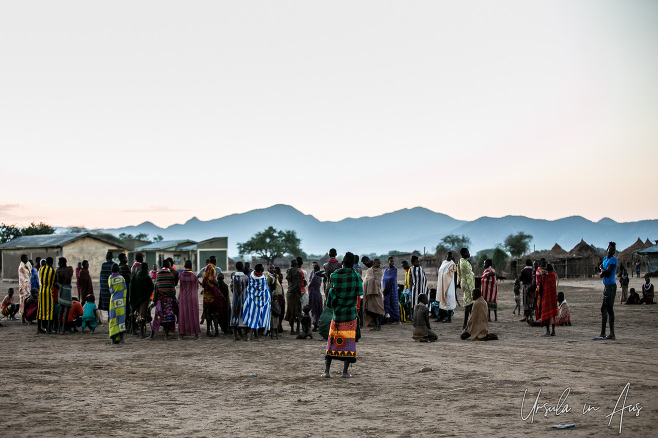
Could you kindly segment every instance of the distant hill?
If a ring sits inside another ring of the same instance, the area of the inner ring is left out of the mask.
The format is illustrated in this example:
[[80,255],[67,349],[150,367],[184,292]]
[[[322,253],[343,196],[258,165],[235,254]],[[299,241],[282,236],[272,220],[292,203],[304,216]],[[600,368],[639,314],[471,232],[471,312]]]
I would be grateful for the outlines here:
[[160,233],[165,239],[192,239],[198,241],[217,236],[229,236],[230,255],[237,254],[236,243],[246,241],[255,233],[271,225],[278,229],[294,229],[302,240],[302,248],[308,253],[323,254],[333,246],[340,252],[350,250],[357,253],[384,253],[391,250],[408,251],[416,250],[432,252],[441,238],[450,233],[468,235],[472,242],[471,252],[496,246],[509,234],[523,231],[532,235],[531,249],[549,249],[557,242],[568,251],[582,239],[598,247],[606,247],[609,240],[616,241],[620,250],[630,245],[639,237],[653,240],[658,239],[658,220],[618,223],[608,218],[595,222],[576,216],[551,221],[517,216],[508,216],[500,218],[482,217],[470,222],[458,220],[446,215],[419,207],[401,210],[372,217],[350,218],[335,222],[321,221],[310,215],[305,215],[291,206],[278,204],[265,208],[206,221],[202,221],[194,217],[185,223],[161,228],[149,222],[134,226],[103,230],[117,235],[123,232],[131,234],[146,233],[152,237]]

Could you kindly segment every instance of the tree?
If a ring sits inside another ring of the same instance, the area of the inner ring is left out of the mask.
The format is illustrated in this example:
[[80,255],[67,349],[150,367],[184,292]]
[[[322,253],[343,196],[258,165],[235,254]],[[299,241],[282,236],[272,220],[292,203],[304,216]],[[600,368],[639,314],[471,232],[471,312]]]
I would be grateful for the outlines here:
[[163,236],[158,234],[159,235],[157,235],[153,238],[153,242],[158,242],[163,241]]
[[138,240],[148,240],[148,234],[144,233],[140,233],[134,236],[134,238]]
[[31,222],[29,226],[22,229],[22,235],[47,235],[55,233],[55,229],[49,225],[42,222],[37,223]]
[[247,241],[242,243],[236,243],[241,256],[248,254],[255,254],[259,257],[266,260],[267,264],[272,264],[276,258],[280,258],[287,254],[294,256],[300,255],[301,251],[300,246],[302,241],[297,236],[295,230],[278,230],[271,226],[263,231],[258,232]]
[[5,243],[17,237],[28,235],[33,235],[54,234],[55,230],[54,228],[42,222],[36,223],[32,222],[29,226],[21,228],[17,227],[14,225],[0,224],[0,243]]
[[500,247],[494,248],[493,254],[491,258],[493,263],[494,268],[501,273],[502,273],[506,266],[507,261],[510,256]]
[[457,253],[464,247],[469,247],[471,243],[469,236],[463,235],[450,234],[443,237],[439,243],[436,248],[436,254],[439,255],[446,254],[449,250]]
[[504,248],[514,257],[520,257],[528,252],[530,243],[531,239],[532,241],[533,236],[525,233],[522,231],[515,234],[511,234],[506,237],[504,241]]
[[134,239],[134,236],[132,234],[120,233],[118,236],[119,239],[124,240],[130,240]]

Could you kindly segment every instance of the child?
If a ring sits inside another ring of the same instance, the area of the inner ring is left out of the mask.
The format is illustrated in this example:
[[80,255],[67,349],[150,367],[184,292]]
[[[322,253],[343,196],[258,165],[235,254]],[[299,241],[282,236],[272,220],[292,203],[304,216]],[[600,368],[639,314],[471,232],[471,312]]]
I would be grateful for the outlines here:
[[520,279],[517,277],[514,284],[514,300],[515,298],[516,305],[513,311],[513,314],[517,314],[515,313],[518,308],[520,316],[521,310],[520,303],[521,299],[520,295],[521,287]]
[[92,294],[86,296],[86,303],[83,309],[82,324],[82,334],[84,334],[87,326],[91,328],[91,334],[96,334],[95,330],[98,325],[98,310],[95,304],[95,298]]
[[277,296],[276,292],[271,294],[271,310],[270,335],[271,339],[278,339],[278,331],[279,319],[281,312],[281,307],[279,302]]
[[0,310],[2,313],[2,315],[8,317],[9,320],[16,320],[15,315],[19,309],[19,305],[13,303],[14,299],[13,297],[14,293],[14,288],[8,288],[8,295],[4,299],[0,305]]
[[310,314],[311,306],[307,304],[302,308],[303,315],[301,319],[301,323],[302,329],[301,333],[295,338],[300,339],[305,339],[308,337],[313,340],[312,331],[312,320]]
[[414,326],[413,339],[419,342],[433,342],[439,338],[431,329],[429,317],[429,310],[426,306],[430,303],[426,294],[419,294],[418,299],[419,303],[414,307],[413,314],[413,324]]

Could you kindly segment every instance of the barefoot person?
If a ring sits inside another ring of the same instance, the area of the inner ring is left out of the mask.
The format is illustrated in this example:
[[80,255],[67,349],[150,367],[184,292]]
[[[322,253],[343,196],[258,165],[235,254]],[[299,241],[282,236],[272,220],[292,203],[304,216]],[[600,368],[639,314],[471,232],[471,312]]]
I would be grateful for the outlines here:
[[523,311],[524,317],[521,321],[526,323],[528,319],[532,319],[532,315],[534,311],[535,288],[533,284],[534,282],[534,272],[532,261],[531,259],[526,259],[525,266],[522,270],[519,279],[522,284],[522,291]]
[[92,295],[94,294],[92,281],[89,270],[89,263],[86,259],[82,263],[82,268],[80,272],[80,276],[78,281],[79,287],[79,296],[78,296],[80,303],[87,303],[86,296],[88,295]]
[[151,327],[151,334],[148,339],[152,339],[159,328],[161,324],[164,330],[165,340],[169,339],[169,334],[175,332],[176,316],[177,310],[176,293],[174,276],[170,269],[171,264],[168,260],[164,260],[162,269],[157,272],[155,288],[153,299],[155,306],[155,315]]
[[139,331],[139,337],[144,339],[146,326],[151,322],[151,318],[149,306],[152,294],[154,290],[154,285],[150,277],[149,272],[148,263],[144,262],[140,265],[141,269],[135,273],[130,285],[130,307],[133,311],[136,327]]
[[260,263],[255,265],[254,269],[249,276],[249,281],[245,293],[242,317],[243,320],[250,331],[247,336],[247,340],[251,341],[253,335],[256,340],[261,340],[261,330],[263,335],[270,330],[271,310],[271,294],[267,282],[267,278],[264,274],[264,266]]
[[108,285],[110,292],[110,296],[108,316],[108,322],[109,336],[113,344],[125,343],[124,338],[124,334],[126,331],[126,312],[127,290],[126,282],[124,278],[120,273],[120,266],[114,263],[111,268],[111,274],[108,280]]
[[356,343],[360,337],[357,317],[358,313],[357,304],[359,297],[363,295],[363,286],[361,277],[353,270],[354,256],[351,252],[347,252],[343,258],[342,267],[332,273],[330,280],[332,287],[328,292],[326,306],[332,313],[332,319],[325,352],[325,370],[321,377],[330,378],[330,367],[333,359],[344,361],[342,377],[352,377],[348,370],[350,363],[356,362]]
[[71,266],[67,266],[67,259],[61,256],[58,260],[58,267],[56,271],[56,275],[57,281],[60,285],[58,298],[59,310],[57,318],[59,323],[58,326],[58,333],[64,334],[68,334],[65,328],[66,323],[68,320],[68,314],[72,304],[72,287],[73,269]]
[[469,262],[470,254],[468,248],[461,248],[460,252],[461,258],[457,267],[458,269],[458,283],[463,291],[464,309],[464,317],[462,329],[463,331],[465,329],[471,312],[473,303],[472,292],[475,286],[475,278],[470,261]]
[[24,308],[24,303],[30,296],[31,283],[32,269],[32,265],[29,263],[27,254],[23,254],[20,259],[21,261],[19,265],[18,272],[18,276],[20,307],[21,315]]
[[233,273],[231,281],[233,292],[231,307],[231,325],[234,335],[234,340],[242,339],[244,330],[244,337],[246,341],[246,335],[247,327],[242,319],[244,299],[249,280],[249,277],[244,273],[245,267],[242,261],[238,261],[236,264],[236,272]]
[[9,287],[8,293],[5,297],[0,305],[0,311],[2,315],[6,317],[10,320],[16,320],[15,316],[19,309],[19,305],[14,303],[14,289]]
[[437,290],[437,299],[439,302],[439,308],[447,312],[447,318],[442,321],[445,322],[450,323],[453,312],[457,304],[456,300],[455,279],[455,274],[457,270],[457,266],[454,261],[452,251],[448,251],[446,258],[442,263],[438,271]]
[[410,271],[411,305],[412,309],[418,302],[418,296],[421,294],[429,295],[427,277],[423,269],[420,265],[419,257],[414,254],[411,258],[412,267]]
[[[603,299],[601,309],[602,318],[601,331],[600,335],[594,338],[594,340],[615,340],[614,325],[614,304],[616,292],[616,278],[617,260],[614,255],[616,251],[616,242],[610,242],[607,249],[607,255],[604,259],[601,268],[600,278],[602,278],[604,287]],[[609,335],[606,337],[606,325],[609,317]]]
[[[285,320],[289,322],[290,326],[290,335],[300,334],[301,303],[302,289],[302,284],[303,280],[301,271],[297,268],[297,260],[293,259],[290,263],[291,267],[287,270],[286,277],[288,284],[288,289],[286,294],[287,310],[286,308]],[[294,328],[296,322],[296,330]]]
[[654,287],[651,282],[649,274],[645,274],[645,282],[642,286],[642,292],[643,294],[642,299],[639,300],[638,304],[646,304],[648,305],[655,304],[654,299]]
[[372,331],[381,331],[381,319],[384,315],[385,311],[382,293],[382,286],[383,272],[381,269],[381,260],[377,258],[371,261],[364,256],[363,263],[368,268],[363,278],[363,323],[364,327],[368,327],[372,323]]
[[571,326],[571,314],[569,306],[563,292],[559,292],[557,295],[558,305],[558,315],[555,319],[555,325],[560,326]]
[[488,309],[488,321],[491,322],[491,310],[494,310],[495,321],[497,321],[497,293],[498,289],[497,284],[496,273],[492,265],[492,259],[487,259],[484,263],[484,271],[482,275],[481,285],[482,297],[487,303]]
[[53,288],[55,284],[55,271],[52,266],[53,264],[53,257],[49,257],[45,260],[46,264],[39,271],[41,288],[39,294],[37,317],[38,323],[37,332],[42,333],[55,334],[56,332],[52,330],[54,311],[54,305]]
[[180,289],[179,296],[179,334],[178,339],[182,340],[184,335],[194,335],[195,341],[200,339],[198,278],[196,274],[192,271],[192,260],[187,260],[184,265],[184,270],[179,276]]
[[400,309],[397,279],[398,271],[396,266],[394,257],[388,257],[388,266],[384,271],[382,283],[382,292],[384,297],[385,317],[388,324],[400,325]]
[[[546,333],[542,336],[555,336],[555,318],[558,314],[557,293],[557,277],[551,264],[547,263],[546,269],[537,279],[537,291],[541,308],[541,324],[546,326]],[[552,331],[549,332],[549,326],[552,326]]]

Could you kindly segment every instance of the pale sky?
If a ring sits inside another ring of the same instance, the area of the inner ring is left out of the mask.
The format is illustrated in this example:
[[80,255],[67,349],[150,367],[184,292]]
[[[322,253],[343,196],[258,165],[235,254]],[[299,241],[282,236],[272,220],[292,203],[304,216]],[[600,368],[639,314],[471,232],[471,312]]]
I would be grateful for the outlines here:
[[467,221],[483,216],[522,215],[549,220],[578,214],[594,221],[606,216],[622,222],[658,218],[658,205],[651,194],[658,182],[658,1],[623,1],[242,1],[161,1],[13,1],[0,5],[0,144],[5,156],[0,162],[0,222],[24,224],[40,220],[56,226],[119,227],[149,220],[162,227],[198,216],[202,221],[283,202],[325,221],[374,215],[419,205]]

